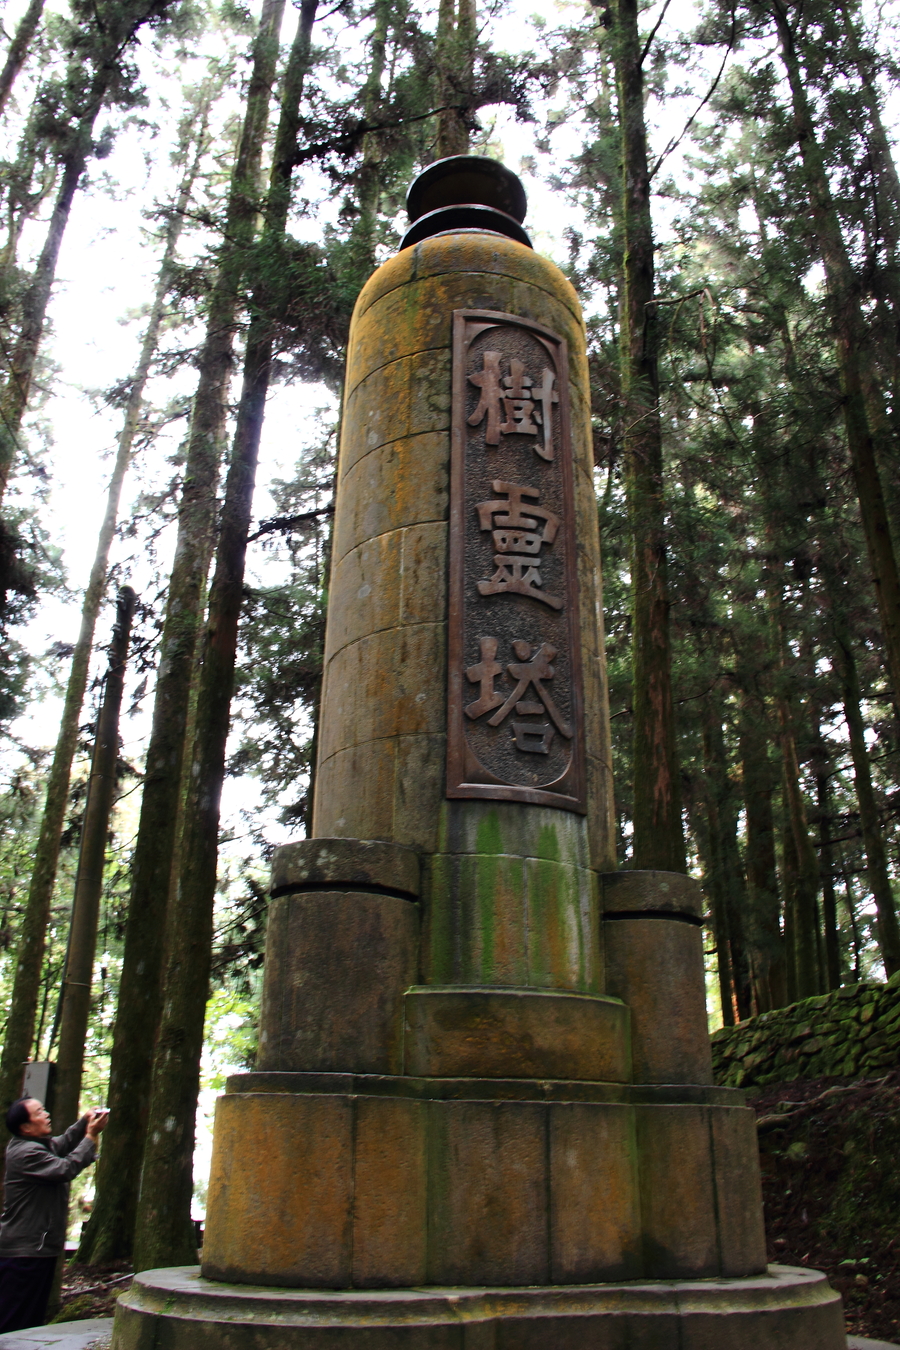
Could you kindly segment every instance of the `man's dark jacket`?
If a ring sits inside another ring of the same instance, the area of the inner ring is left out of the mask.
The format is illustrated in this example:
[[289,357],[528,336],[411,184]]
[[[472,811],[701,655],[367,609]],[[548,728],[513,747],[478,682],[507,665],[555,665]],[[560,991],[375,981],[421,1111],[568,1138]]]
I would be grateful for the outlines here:
[[3,1215],[0,1219],[0,1259],[11,1257],[57,1256],[64,1248],[66,1232],[69,1184],[96,1156],[95,1143],[86,1136],[87,1117],[82,1117],[61,1136],[39,1139],[14,1136],[7,1145]]

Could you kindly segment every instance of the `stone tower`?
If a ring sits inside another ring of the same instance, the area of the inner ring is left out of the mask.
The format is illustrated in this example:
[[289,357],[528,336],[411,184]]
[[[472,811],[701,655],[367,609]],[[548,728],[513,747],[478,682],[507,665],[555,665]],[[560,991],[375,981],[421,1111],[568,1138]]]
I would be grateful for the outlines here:
[[517,178],[494,161],[458,156],[430,166],[409,190],[410,227],[399,253],[376,271],[359,296],[351,330],[337,490],[313,837],[279,850],[274,861],[257,1071],[233,1077],[218,1105],[202,1268],[143,1273],[118,1306],[115,1345],[121,1350],[190,1346],[375,1350],[843,1350],[841,1303],[817,1273],[766,1267],[754,1117],[737,1091],[713,1087],[706,1021],[699,887],[681,874],[615,871],[607,693],[585,334],[577,294],[555,266],[534,252],[522,226],[526,197]]

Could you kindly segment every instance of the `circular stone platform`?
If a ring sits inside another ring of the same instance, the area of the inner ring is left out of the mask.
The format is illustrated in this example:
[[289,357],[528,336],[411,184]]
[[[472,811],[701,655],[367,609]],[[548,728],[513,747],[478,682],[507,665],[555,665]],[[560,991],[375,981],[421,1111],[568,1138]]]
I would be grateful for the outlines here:
[[113,1350],[182,1350],[362,1350],[549,1350],[673,1350],[804,1350],[844,1350],[846,1344],[840,1299],[819,1272],[772,1265],[766,1275],[753,1278],[517,1288],[432,1288],[363,1291],[303,1290],[228,1284],[203,1279],[195,1266],[142,1272],[118,1301]]

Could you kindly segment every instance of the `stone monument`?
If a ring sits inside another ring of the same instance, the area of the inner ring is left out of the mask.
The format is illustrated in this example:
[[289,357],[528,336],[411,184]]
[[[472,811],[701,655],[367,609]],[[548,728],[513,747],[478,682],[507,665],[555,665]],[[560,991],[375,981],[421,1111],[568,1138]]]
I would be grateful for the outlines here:
[[584,326],[576,293],[557,268],[530,248],[521,183],[498,163],[468,155],[430,165],[409,190],[410,227],[398,254],[374,272],[357,302],[350,338],[338,480],[313,837],[280,849],[274,860],[257,1071],[234,1076],[218,1104],[202,1267],[141,1273],[117,1307],[116,1350],[247,1348],[271,1350],[844,1350],[840,1301],[817,1272],[766,1266],[754,1114],[737,1091],[711,1085],[698,884],[681,874],[616,870],[597,523]]

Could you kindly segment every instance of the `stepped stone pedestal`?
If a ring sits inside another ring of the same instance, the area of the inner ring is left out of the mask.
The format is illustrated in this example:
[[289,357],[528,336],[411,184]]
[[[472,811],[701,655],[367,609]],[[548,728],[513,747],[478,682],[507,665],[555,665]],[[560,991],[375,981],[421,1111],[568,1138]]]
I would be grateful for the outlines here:
[[754,1117],[738,1091],[714,1087],[707,1031],[699,886],[681,874],[615,871],[610,753],[585,338],[577,296],[559,271],[524,243],[522,186],[503,167],[468,158],[430,167],[410,192],[414,240],[373,275],[359,298],[351,332],[337,493],[313,838],[279,849],[274,860],[257,1071],[234,1076],[218,1105],[202,1268],[142,1273],[118,1304],[114,1344],[118,1349],[529,1350],[844,1350],[840,1301],[818,1274],[766,1266]]

